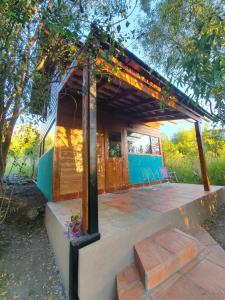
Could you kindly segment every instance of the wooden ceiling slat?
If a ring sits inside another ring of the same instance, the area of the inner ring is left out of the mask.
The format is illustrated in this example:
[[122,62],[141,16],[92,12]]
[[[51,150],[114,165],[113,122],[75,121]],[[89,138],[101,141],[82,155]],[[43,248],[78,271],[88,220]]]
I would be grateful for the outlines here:
[[103,78],[97,83],[96,87],[97,85],[97,90],[101,89],[101,88],[107,84],[108,80],[107,78]]
[[136,90],[132,89],[127,89],[129,90],[125,90],[114,95],[110,100],[118,100],[122,99],[122,100],[126,98],[126,97],[132,95],[130,94],[135,94],[136,92]]
[[149,98],[148,99],[144,99],[140,101],[139,102],[134,104],[129,107],[129,109],[139,107],[137,106],[142,106],[146,104],[156,104],[157,102]]
[[130,113],[128,112],[126,113],[130,115],[128,116],[137,117],[142,117],[144,118],[153,117],[170,116],[174,116],[181,115],[176,111],[172,112],[168,111],[169,112],[165,111],[159,112],[156,114],[152,114],[149,110],[149,112],[142,111],[144,112]]
[[164,116],[158,117],[154,116],[156,117],[145,118],[147,117],[143,118],[133,118],[132,116],[131,120],[134,121],[140,121],[145,123],[150,122],[164,121],[173,120],[180,120],[188,118],[188,116],[184,115],[178,115],[176,116]]

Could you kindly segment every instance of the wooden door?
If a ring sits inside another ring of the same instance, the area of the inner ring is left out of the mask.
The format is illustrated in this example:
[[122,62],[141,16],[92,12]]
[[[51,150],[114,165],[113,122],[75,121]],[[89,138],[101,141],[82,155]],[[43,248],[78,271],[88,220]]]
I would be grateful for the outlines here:
[[113,191],[125,188],[127,187],[127,163],[125,142],[125,135],[123,130],[117,128],[108,130],[107,129],[106,136],[105,154],[106,162],[105,168],[106,174],[106,191]]

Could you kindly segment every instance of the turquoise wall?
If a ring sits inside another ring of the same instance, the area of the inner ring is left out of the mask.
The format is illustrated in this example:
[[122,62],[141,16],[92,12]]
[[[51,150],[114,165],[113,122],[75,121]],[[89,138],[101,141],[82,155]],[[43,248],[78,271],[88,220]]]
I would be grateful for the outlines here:
[[162,166],[162,158],[161,156],[139,155],[133,154],[129,154],[128,156],[129,174],[130,180],[130,184],[138,184],[150,182],[159,180],[161,179],[160,170]]
[[53,171],[53,154],[54,148],[52,148],[42,156],[39,160],[38,166],[37,185],[38,187],[42,192],[46,198],[50,201],[52,200],[52,191]]

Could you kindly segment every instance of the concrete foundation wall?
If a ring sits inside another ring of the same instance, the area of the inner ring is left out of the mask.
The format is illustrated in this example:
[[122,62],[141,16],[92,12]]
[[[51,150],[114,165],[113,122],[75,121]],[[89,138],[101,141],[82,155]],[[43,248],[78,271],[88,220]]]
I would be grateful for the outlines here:
[[60,273],[66,293],[67,293],[68,296],[69,286],[69,254],[70,244],[64,234],[64,228],[53,213],[52,212],[48,205],[46,206],[45,217],[45,224],[50,242],[55,254],[56,263],[60,271]]

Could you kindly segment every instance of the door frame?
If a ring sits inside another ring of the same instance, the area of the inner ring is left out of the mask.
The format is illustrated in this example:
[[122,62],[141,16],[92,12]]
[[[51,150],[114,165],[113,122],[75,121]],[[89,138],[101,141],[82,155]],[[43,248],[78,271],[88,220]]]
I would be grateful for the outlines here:
[[[120,190],[128,188],[129,184],[128,167],[128,156],[127,137],[127,133],[126,128],[123,127],[118,125],[112,125],[110,124],[104,128],[104,138],[105,158],[105,191],[107,192],[111,192],[116,190]],[[122,170],[122,179],[121,186],[114,188],[116,187],[111,187],[107,184],[109,181],[108,175],[109,176],[107,171],[108,169],[108,164],[110,159],[109,154],[109,133],[111,132],[120,132],[121,136],[121,150]]]

